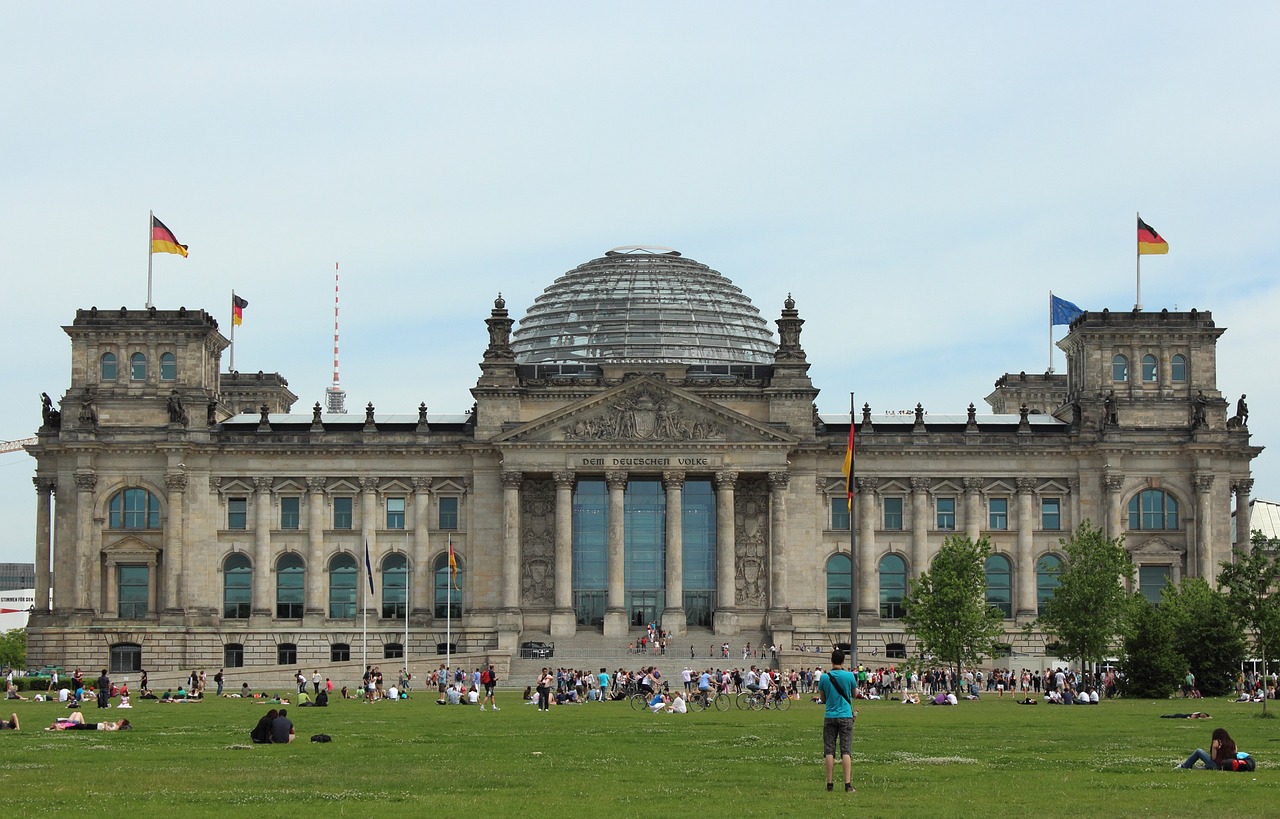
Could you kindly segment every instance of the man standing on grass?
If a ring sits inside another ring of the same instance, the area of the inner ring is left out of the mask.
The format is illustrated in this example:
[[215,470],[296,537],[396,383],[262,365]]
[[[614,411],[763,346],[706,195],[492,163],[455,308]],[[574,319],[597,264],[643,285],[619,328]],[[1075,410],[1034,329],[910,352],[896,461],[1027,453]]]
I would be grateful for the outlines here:
[[845,791],[851,793],[855,791],[851,783],[851,742],[855,713],[852,708],[852,699],[855,683],[854,676],[843,668],[845,652],[837,648],[831,654],[832,668],[822,675],[818,685],[825,706],[823,740],[826,769],[826,786],[828,791],[833,791],[834,756],[838,740],[840,748],[844,777]]

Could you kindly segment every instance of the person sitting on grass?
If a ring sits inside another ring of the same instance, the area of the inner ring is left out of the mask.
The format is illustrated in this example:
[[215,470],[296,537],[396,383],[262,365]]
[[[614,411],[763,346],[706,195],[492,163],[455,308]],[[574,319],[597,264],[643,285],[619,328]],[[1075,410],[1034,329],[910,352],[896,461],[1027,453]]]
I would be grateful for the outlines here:
[[20,730],[20,724],[18,716],[16,713],[11,713],[9,720],[0,720],[0,730]]
[[316,697],[314,705],[317,707],[327,707],[329,703],[329,692],[323,688]]
[[648,703],[650,708],[653,713],[657,713],[662,710],[667,706],[668,702],[665,696],[662,692],[657,692]]
[[270,709],[259,721],[255,727],[251,730],[250,735],[251,740],[256,744],[269,744],[271,741],[271,725],[278,715],[277,709]]
[[113,731],[128,730],[132,727],[128,719],[123,719],[112,721],[86,723],[82,713],[77,712],[66,718],[58,718],[45,730],[49,731],[82,730]]
[[271,722],[271,739],[274,744],[287,744],[293,742],[296,735],[292,721],[287,718],[287,709],[280,709],[278,716]]
[[684,714],[688,713],[687,705],[681,692],[678,689],[676,694],[672,700],[670,705],[667,709],[667,713]]
[[1206,753],[1203,749],[1197,748],[1191,756],[1177,767],[1184,769],[1194,769],[1197,762],[1202,762],[1205,770],[1218,770],[1224,768],[1229,762],[1235,760],[1237,752],[1236,744],[1224,728],[1217,728],[1212,732],[1210,752]]

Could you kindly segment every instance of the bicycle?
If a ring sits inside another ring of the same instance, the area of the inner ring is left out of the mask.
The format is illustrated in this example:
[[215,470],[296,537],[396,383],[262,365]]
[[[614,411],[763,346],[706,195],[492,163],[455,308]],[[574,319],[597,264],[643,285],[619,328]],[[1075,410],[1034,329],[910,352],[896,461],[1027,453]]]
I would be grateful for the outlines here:
[[[642,711],[648,708],[653,696],[652,692],[646,693],[644,689],[637,685],[635,691],[627,697],[633,711]],[[669,691],[668,683],[664,681],[661,686],[661,689],[664,694]]]
[[766,703],[767,692],[762,691],[758,690],[745,690],[738,693],[735,701],[736,705],[739,710],[753,710],[757,711],[761,710],[765,707]]
[[713,706],[719,711],[727,711],[731,704],[731,699],[727,693],[707,691],[697,691],[692,694],[689,703],[692,708],[697,711],[707,710]]

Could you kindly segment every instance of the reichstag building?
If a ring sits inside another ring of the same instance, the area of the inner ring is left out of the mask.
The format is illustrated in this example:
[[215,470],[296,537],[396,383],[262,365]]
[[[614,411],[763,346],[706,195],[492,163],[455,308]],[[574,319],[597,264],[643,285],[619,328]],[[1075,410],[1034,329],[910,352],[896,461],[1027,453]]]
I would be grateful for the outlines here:
[[[1066,374],[1002,374],[983,409],[891,415],[863,405],[854,415],[817,413],[798,305],[787,297],[772,323],[721,273],[666,248],[623,247],[578,266],[553,281],[516,322],[500,297],[490,311],[472,410],[464,415],[390,414],[369,405],[350,414],[300,407],[283,374],[223,372],[227,339],[205,310],[79,309],[65,331],[71,339],[71,378],[60,398],[46,400],[36,457],[35,600],[53,600],[29,619],[29,664],[98,667],[108,658],[114,670],[284,665],[308,667],[358,659],[366,620],[370,661],[435,654],[448,626],[458,651],[502,659],[531,637],[595,634],[615,646],[652,621],[693,644],[754,638],[786,647],[828,646],[845,634],[855,604],[865,651],[896,658],[913,649],[901,623],[903,594],[949,534],[988,535],[996,550],[986,565],[990,602],[1002,610],[1015,651],[1043,651],[1043,639],[1021,631],[1056,585],[1061,539],[1086,518],[1125,538],[1147,595],[1186,577],[1210,577],[1231,552],[1233,503],[1247,515],[1252,481],[1247,415],[1234,413],[1215,380],[1218,328],[1209,312],[1086,312],[1065,335]],[[851,422],[857,426],[856,555],[841,469]],[[375,592],[365,577],[366,544]]]

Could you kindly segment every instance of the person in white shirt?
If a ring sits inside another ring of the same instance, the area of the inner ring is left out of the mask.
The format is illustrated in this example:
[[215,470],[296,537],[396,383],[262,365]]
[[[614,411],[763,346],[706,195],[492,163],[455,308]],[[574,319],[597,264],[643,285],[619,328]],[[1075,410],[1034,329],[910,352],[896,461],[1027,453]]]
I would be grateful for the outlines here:
[[479,704],[479,693],[477,688],[473,687],[467,692],[467,704]]
[[668,710],[668,713],[674,713],[683,714],[687,713],[687,706],[682,694],[678,691]]

